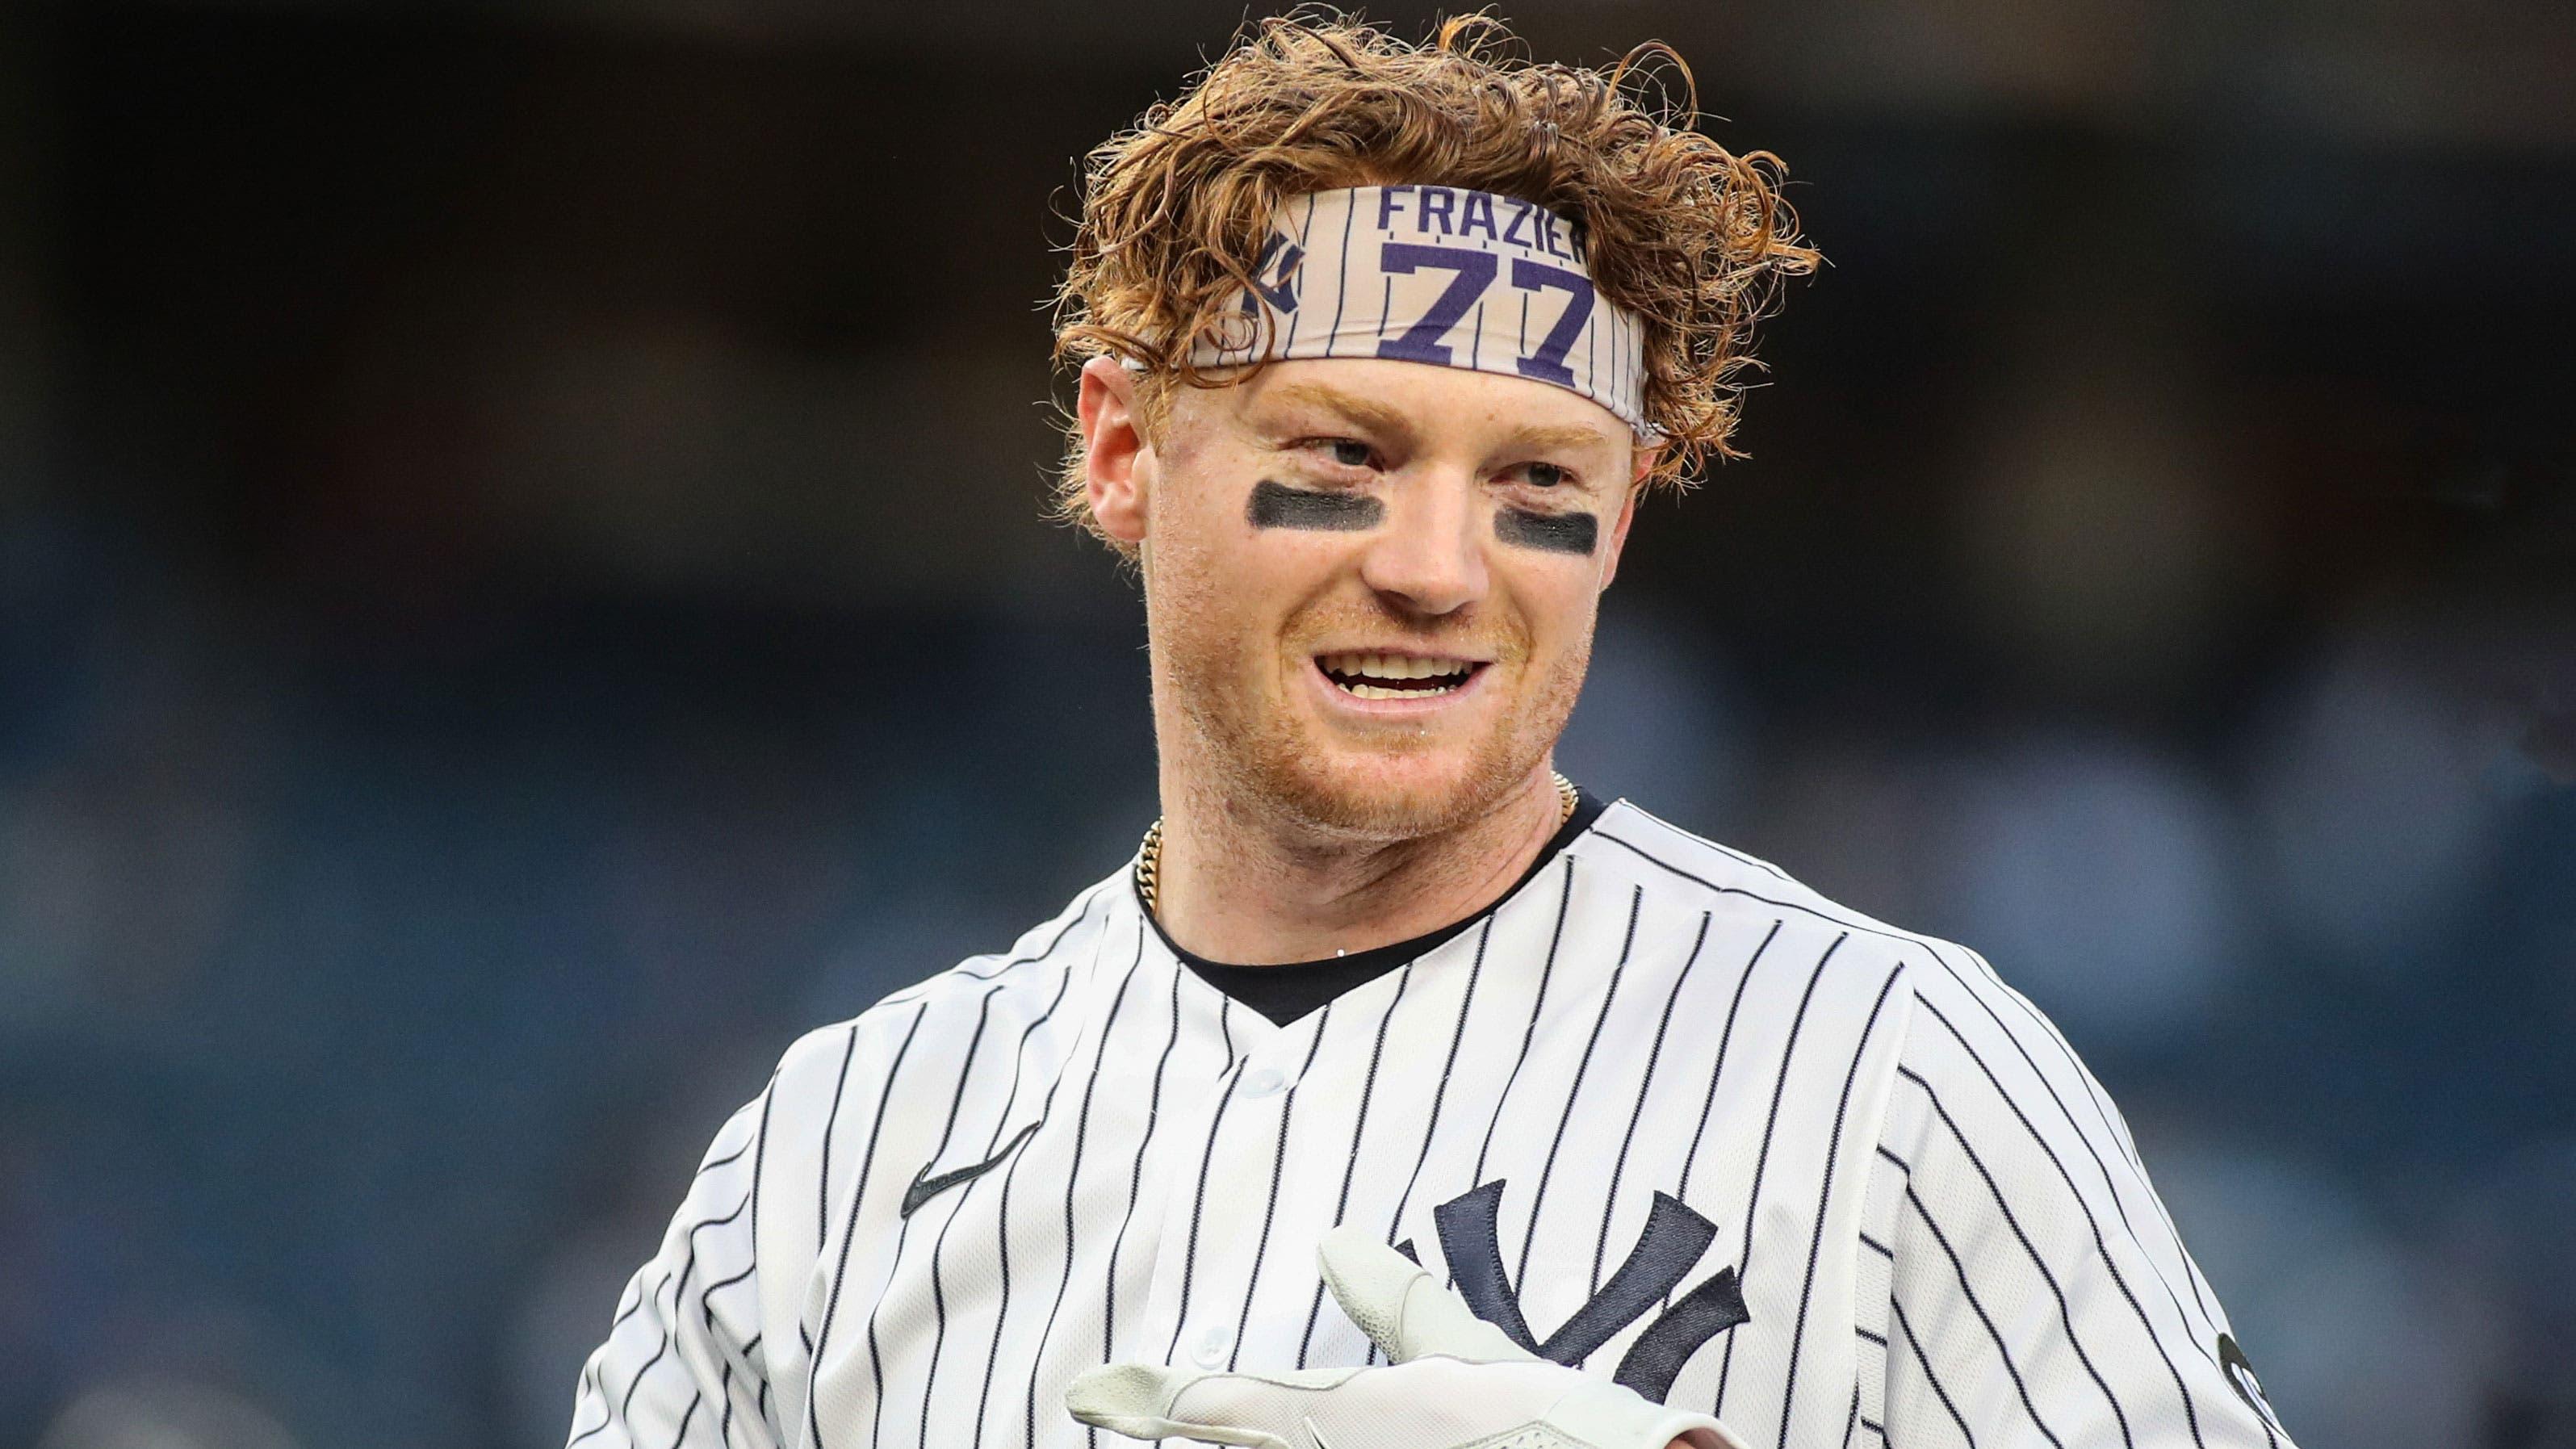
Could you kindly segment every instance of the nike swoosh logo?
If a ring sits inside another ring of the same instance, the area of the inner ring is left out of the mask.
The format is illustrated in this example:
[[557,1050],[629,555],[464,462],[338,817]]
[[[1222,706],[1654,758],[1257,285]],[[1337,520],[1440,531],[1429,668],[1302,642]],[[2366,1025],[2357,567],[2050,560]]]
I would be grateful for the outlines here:
[[1310,1416],[1301,1416],[1303,1427],[1317,1449],[1334,1449]]
[[927,1175],[929,1164],[925,1164],[904,1193],[898,1215],[907,1218],[925,1202],[948,1189],[988,1172],[1009,1157],[1039,1126],[1039,1122],[1031,1122],[997,1152],[985,1160],[932,1177]]

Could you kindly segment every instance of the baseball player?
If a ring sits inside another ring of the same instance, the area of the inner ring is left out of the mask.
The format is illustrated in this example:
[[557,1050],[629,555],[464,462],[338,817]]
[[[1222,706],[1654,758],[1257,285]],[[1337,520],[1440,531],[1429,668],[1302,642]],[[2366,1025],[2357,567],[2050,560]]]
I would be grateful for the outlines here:
[[1067,509],[1138,565],[1147,612],[1162,813],[1135,856],[1003,952],[970,960],[795,1043],[764,1090],[719,1131],[656,1257],[633,1278],[579,1384],[569,1442],[604,1449],[1097,1449],[1107,1435],[1297,1449],[2033,1445],[2232,1449],[2287,1443],[2110,1102],[2055,1030],[1970,950],[1879,923],[1627,802],[1591,798],[1550,767],[1640,493],[1725,448],[1749,327],[1779,277],[1810,266],[1763,157],[1734,157],[1602,73],[1502,59],[1491,21],[1454,21],[1421,46],[1354,23],[1270,23],[1092,157],[1058,340],[1081,364]]

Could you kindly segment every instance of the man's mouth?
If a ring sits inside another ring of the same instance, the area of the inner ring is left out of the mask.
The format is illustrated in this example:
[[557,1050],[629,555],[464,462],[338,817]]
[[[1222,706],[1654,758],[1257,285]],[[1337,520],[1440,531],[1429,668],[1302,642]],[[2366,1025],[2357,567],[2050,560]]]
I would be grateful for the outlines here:
[[1335,687],[1355,697],[1365,699],[1417,698],[1452,693],[1486,665],[1478,661],[1442,657],[1373,653],[1339,653],[1316,656],[1316,664]]

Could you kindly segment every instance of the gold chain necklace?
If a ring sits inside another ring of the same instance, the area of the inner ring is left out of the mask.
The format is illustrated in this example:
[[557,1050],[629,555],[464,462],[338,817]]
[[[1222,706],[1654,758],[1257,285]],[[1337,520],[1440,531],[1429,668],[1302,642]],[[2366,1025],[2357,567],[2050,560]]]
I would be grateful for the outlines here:
[[[1143,838],[1134,874],[1136,889],[1148,915],[1158,915],[1158,876],[1163,837],[1163,820],[1158,817]],[[1578,807],[1579,797],[1575,785],[1560,772],[1551,775],[1560,797],[1559,830],[1572,818]]]

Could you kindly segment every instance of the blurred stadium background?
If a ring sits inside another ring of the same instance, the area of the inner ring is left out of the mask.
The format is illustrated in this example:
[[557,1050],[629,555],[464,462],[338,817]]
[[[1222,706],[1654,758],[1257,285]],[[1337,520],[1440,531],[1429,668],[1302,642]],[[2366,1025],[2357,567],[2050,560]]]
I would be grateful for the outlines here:
[[[1153,810],[1138,608],[1107,555],[1039,517],[1053,435],[1044,313],[1076,155],[1178,82],[1242,17],[1222,4],[911,6],[868,0],[371,0],[161,5],[95,1],[0,9],[0,1445],[69,1449],[530,1449],[562,1442],[575,1372],[713,1130],[796,1032],[1010,936],[1126,855]],[[1593,61],[1660,34],[1692,59],[1721,140],[1780,151],[1830,271],[1794,291],[1741,439],[1754,456],[1643,518],[1566,756],[1577,777],[1772,859],[1871,913],[1977,944],[2061,1022],[2128,1110],[2161,1186],[2293,1430],[2312,1449],[2528,1449],[2576,1442],[2576,9],[2534,0],[1530,0],[1509,12],[1544,56]]]

